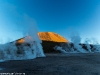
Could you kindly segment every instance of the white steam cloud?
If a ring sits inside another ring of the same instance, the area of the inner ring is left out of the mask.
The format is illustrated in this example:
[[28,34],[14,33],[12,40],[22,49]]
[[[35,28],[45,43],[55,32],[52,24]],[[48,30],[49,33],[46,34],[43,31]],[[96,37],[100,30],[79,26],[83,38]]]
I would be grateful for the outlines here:
[[[17,53],[18,49],[15,44],[15,42],[11,43],[3,44],[0,45],[0,60],[15,60],[28,59],[32,59],[38,57],[44,57],[45,56],[43,52],[43,50],[41,44],[42,42],[39,38],[38,34],[38,30],[36,24],[33,19],[28,16],[29,15],[24,15],[24,17],[25,21],[23,22],[25,22],[23,26],[25,26],[22,28],[26,27],[25,28],[23,32],[23,36],[26,38],[24,38],[25,42],[30,44],[30,47],[23,45],[23,52],[24,53],[20,54]],[[8,39],[8,43],[9,41],[11,39]],[[27,38],[28,35],[30,38]]]
[[[11,31],[12,35],[9,35],[13,38],[14,36],[14,38],[18,37],[17,38],[16,40],[22,38],[21,34],[23,33],[23,37],[25,37],[25,42],[31,45],[29,46],[24,46],[26,45],[22,44],[22,52],[21,50],[19,54],[18,51],[19,51],[17,45],[16,47],[16,43],[17,42],[8,43],[11,42],[13,40],[8,36],[6,35],[8,34],[5,34],[7,38],[6,42],[9,42],[4,44],[0,44],[0,60],[16,60],[29,59],[33,59],[37,57],[43,57],[45,56],[43,52],[42,45],[41,46],[42,41],[39,39],[38,35],[38,31],[36,23],[34,19],[30,17],[26,14],[25,13],[21,13],[21,14],[17,12],[17,7],[13,5],[8,3],[3,3],[5,4],[0,5],[1,6],[0,8],[1,8],[0,11],[1,11],[0,13],[4,15],[2,15],[3,17],[3,18],[1,22],[0,26],[5,26],[2,28],[6,28],[8,32],[10,30],[9,34]],[[1,40],[3,40],[1,37],[0,42],[0,43],[4,42]],[[30,39],[25,36],[30,36],[31,39]],[[17,35],[16,37],[16,32],[18,32]],[[8,11],[7,13],[4,11]],[[1,7],[2,7],[4,8],[2,9]],[[3,34],[2,32],[1,34]],[[5,15],[7,16],[4,16]],[[0,19],[1,20],[1,17]],[[13,20],[14,19],[16,20]]]
[[[61,46],[55,46],[54,49],[57,50],[58,50],[63,53],[78,53],[76,52],[81,53],[89,53],[93,52],[91,53],[96,52],[100,52],[100,46],[96,39],[94,38],[91,39],[87,38],[85,39],[84,43],[81,43],[81,38],[79,34],[76,30],[72,29],[70,30],[69,31],[69,32],[67,36],[69,37],[70,41],[69,43],[61,44]],[[67,30],[67,32],[68,32],[68,31]],[[94,44],[91,44],[92,43]]]

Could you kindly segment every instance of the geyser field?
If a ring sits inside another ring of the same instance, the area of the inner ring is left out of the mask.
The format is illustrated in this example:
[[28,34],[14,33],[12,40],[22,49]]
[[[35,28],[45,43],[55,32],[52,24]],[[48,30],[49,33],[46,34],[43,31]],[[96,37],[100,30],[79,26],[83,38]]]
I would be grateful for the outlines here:
[[100,75],[100,23],[100,0],[0,0],[0,75]]
[[9,73],[9,75],[47,75],[100,75],[100,54],[100,45],[96,42],[98,41],[92,40],[95,42],[92,44],[90,44],[90,40],[87,38],[84,43],[81,43],[81,39],[80,35],[76,32],[75,33],[71,33],[70,37],[70,41],[66,39],[58,34],[53,32],[38,32],[38,30],[36,24],[35,24],[33,19],[32,19],[26,15],[25,14],[24,20],[25,18],[25,22],[22,28],[23,37],[20,38],[6,43],[4,44],[1,43],[0,46],[0,74],[2,75],[3,73],[5,74]]
[[[43,33],[44,36],[43,37],[41,33],[42,41],[39,38],[37,34],[37,32],[33,34],[33,31],[29,31],[27,37],[5,44],[1,44],[0,47],[0,61],[1,59],[0,66],[0,74],[6,73],[14,75],[16,74],[19,75],[19,74],[22,75],[100,75],[100,48],[99,44],[94,44],[90,45],[88,42],[84,44],[78,44],[80,43],[79,38],[81,36],[73,36],[74,41],[72,41],[72,43],[67,40],[63,40],[66,42],[61,42],[60,38],[64,39],[64,38],[57,34],[49,32]],[[56,42],[52,42],[51,41],[51,40],[55,41],[54,40],[56,37]],[[47,42],[46,40],[47,38],[48,40]],[[57,36],[54,36],[55,35]],[[45,36],[45,39],[44,38]],[[34,39],[35,38],[37,39]]]
[[[69,53],[71,54],[44,54],[47,56],[43,58],[40,57],[35,59],[25,60],[13,60],[2,62],[0,62],[0,66],[2,69],[1,71],[0,69],[0,73],[26,73],[24,74],[26,75],[100,75],[100,54],[98,53],[88,53],[84,54],[84,53],[77,54],[77,53],[75,54],[71,53],[73,54]],[[23,74],[21,74],[23,75],[25,75]]]

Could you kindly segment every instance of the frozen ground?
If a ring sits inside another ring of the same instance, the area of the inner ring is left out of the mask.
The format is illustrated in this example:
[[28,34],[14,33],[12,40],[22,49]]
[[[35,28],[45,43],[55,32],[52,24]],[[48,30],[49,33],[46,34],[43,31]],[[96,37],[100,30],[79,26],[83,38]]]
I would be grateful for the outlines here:
[[4,62],[0,62],[0,68],[3,68],[0,70],[0,74],[1,72],[4,73],[10,73],[8,72],[15,73],[13,72],[21,73],[25,73],[25,75],[100,75],[100,53],[76,53],[78,54],[73,53],[73,54],[71,53],[69,54],[46,54],[46,57],[40,57],[35,59],[29,60],[12,60]]

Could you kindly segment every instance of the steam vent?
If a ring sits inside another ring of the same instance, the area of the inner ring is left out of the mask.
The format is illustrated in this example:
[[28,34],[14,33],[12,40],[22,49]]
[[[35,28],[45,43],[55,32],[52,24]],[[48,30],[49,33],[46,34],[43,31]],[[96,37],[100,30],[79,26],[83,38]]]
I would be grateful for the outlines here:
[[[42,39],[42,43],[43,49],[45,53],[52,52],[56,52],[54,49],[54,48],[56,45],[60,45],[62,43],[67,43],[69,41],[67,40],[63,37],[58,34],[57,34],[53,32],[39,32],[38,35],[40,39],[41,41]],[[17,44],[21,44],[25,42],[24,38],[20,38],[22,39],[17,40]],[[29,39],[31,38],[29,37],[28,37]]]

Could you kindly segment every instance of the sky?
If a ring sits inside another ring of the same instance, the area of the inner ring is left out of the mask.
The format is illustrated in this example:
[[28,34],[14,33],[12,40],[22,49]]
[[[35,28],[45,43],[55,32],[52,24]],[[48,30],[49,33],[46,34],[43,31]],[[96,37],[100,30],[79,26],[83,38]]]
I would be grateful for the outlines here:
[[[85,38],[94,39],[98,41],[100,43],[100,7],[100,0],[0,0],[0,43],[2,43],[8,41],[12,41],[20,38],[23,37],[23,32],[26,26],[25,25],[26,23],[30,24],[29,23],[30,20],[34,22],[34,24],[36,24],[38,28],[38,31],[41,32],[46,31],[53,32],[57,33],[61,35],[67,39],[71,39],[69,38],[69,34],[71,31],[79,33],[80,36],[82,40],[83,43],[85,39]],[[26,16],[30,17],[26,20]]]

